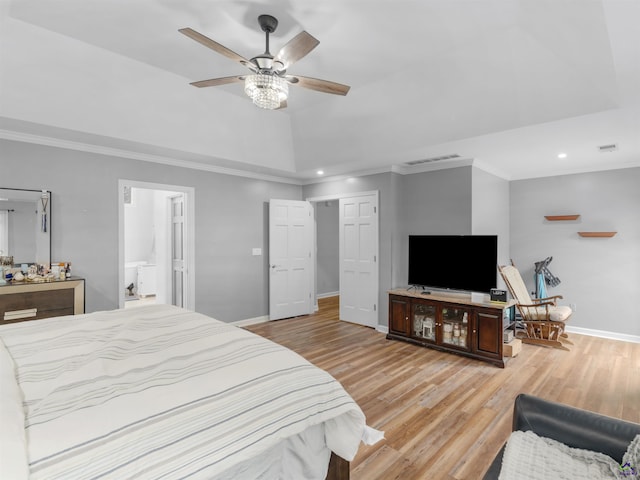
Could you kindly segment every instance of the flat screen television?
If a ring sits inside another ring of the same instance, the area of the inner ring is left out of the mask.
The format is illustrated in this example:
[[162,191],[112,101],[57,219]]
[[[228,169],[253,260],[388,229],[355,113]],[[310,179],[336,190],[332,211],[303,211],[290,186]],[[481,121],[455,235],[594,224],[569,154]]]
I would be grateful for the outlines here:
[[408,284],[428,288],[487,293],[496,286],[497,280],[497,235],[409,235],[409,255]]

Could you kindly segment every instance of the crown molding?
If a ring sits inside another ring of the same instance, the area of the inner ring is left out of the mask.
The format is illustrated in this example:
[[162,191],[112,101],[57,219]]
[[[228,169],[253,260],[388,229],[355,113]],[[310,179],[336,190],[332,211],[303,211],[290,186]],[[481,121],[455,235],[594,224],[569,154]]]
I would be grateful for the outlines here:
[[221,174],[279,183],[302,186],[332,182],[345,181],[354,178],[384,173],[393,173],[404,175],[468,166],[474,166],[502,178],[509,180],[503,173],[490,168],[483,162],[476,159],[468,158],[442,162],[437,164],[427,164],[410,167],[400,164],[370,169],[360,170],[347,174],[307,179],[265,174],[251,171],[218,166],[161,155],[150,154],[81,142],[66,140],[48,136],[31,134],[4,129],[0,129],[0,139],[15,141],[97,154],[148,162]]
[[280,183],[284,183],[296,185],[302,185],[302,181],[298,179],[265,174],[211,165],[160,155],[147,154],[134,151],[60,139],[50,137],[0,129],[0,138],[7,140],[86,152],[103,155],[149,162],[222,174]]
[[315,178],[303,180],[301,182],[302,185],[310,185],[322,183],[341,181],[346,181],[351,178],[355,178],[383,173],[389,173],[394,171],[392,166],[378,168],[355,171],[353,173],[340,175],[335,175],[324,177]]

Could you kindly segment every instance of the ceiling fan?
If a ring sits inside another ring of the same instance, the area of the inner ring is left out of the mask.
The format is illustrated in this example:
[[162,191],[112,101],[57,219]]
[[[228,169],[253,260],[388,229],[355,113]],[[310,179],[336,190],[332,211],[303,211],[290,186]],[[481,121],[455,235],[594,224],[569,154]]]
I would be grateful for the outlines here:
[[222,55],[243,65],[251,70],[253,74],[217,78],[199,81],[190,83],[196,87],[206,87],[223,85],[238,82],[244,82],[245,86],[244,90],[257,106],[267,109],[278,109],[287,107],[288,88],[289,84],[294,85],[321,92],[346,96],[350,88],[349,86],[330,81],[297,75],[293,76],[286,73],[289,67],[305,56],[319,44],[318,40],[305,31],[301,32],[284,45],[274,57],[269,50],[269,35],[275,31],[279,21],[271,15],[260,15],[257,22],[266,35],[266,43],[265,52],[254,57],[249,60],[200,33],[190,28],[181,28],[179,32]]

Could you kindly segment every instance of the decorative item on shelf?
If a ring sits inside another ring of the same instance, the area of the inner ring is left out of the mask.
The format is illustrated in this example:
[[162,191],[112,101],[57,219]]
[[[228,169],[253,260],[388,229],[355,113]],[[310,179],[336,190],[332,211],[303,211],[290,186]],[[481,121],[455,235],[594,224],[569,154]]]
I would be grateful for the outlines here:
[[545,219],[549,221],[571,221],[576,220],[581,216],[578,214],[572,214],[568,215],[545,215]]
[[70,263],[54,263],[50,264],[36,263],[30,264],[24,263],[18,266],[3,266],[0,269],[0,276],[5,282],[16,283],[44,283],[65,280],[70,278]]
[[55,280],[65,280],[71,276],[70,269],[70,262],[59,262],[57,263],[51,263],[51,271],[52,275]]
[[594,238],[609,238],[614,236],[618,233],[615,231],[594,231],[592,232],[578,232],[578,233],[581,237]]
[[452,343],[453,339],[453,325],[450,323],[445,322],[443,326],[444,333],[443,336],[443,341],[447,343]]
[[416,336],[420,336],[420,335],[423,330],[423,318],[425,318],[421,315],[415,315],[414,318],[414,331]]
[[423,337],[428,339],[432,339],[435,337],[434,332],[435,332],[434,327],[435,324],[434,319],[430,318],[426,318],[423,322],[423,326],[422,335]]
[[459,345],[462,347],[466,347],[467,336],[468,332],[467,325],[463,324],[460,330]]

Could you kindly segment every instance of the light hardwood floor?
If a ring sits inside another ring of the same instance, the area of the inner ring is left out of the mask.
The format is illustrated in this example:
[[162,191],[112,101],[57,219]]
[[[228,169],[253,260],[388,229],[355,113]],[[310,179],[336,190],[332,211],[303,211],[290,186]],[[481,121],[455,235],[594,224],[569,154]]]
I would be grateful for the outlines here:
[[640,423],[640,344],[569,334],[574,344],[570,352],[524,344],[523,351],[502,369],[475,360],[391,340],[372,329],[338,320],[338,296],[320,300],[320,309],[317,314],[250,326],[246,328],[294,350],[338,379],[365,412],[369,426],[385,431],[385,439],[374,446],[362,446],[351,465],[351,480],[480,479],[510,433],[513,401],[518,393],[523,392],[631,421]]

